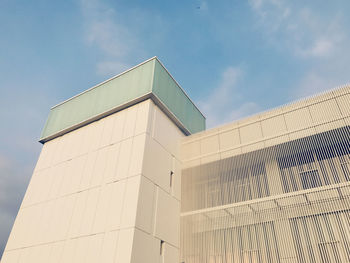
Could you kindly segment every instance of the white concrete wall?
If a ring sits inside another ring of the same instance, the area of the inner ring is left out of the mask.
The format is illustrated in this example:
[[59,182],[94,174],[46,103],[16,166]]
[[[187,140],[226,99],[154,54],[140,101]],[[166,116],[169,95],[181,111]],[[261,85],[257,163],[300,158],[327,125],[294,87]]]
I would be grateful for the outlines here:
[[[184,136],[170,120],[150,99],[57,138],[44,144],[43,148],[11,233],[2,259],[2,263],[33,263],[102,262],[163,263],[178,262],[179,244],[180,184],[179,138]],[[172,182],[169,181],[173,170]]]

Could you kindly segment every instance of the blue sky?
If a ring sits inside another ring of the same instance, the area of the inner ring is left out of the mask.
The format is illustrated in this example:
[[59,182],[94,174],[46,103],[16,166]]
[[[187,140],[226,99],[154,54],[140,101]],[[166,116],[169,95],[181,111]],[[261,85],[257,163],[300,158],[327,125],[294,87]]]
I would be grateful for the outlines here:
[[350,0],[316,1],[253,0],[247,1],[230,0],[212,1],[189,0],[185,1],[112,1],[76,0],[56,1],[34,0],[28,1],[0,0],[0,116],[1,120],[0,137],[0,256],[41,148],[37,141],[49,111],[50,107],[112,76],[153,56],[158,56],[179,83],[207,116],[207,125],[211,127],[286,103],[290,101],[350,82],[349,66],[350,56]]

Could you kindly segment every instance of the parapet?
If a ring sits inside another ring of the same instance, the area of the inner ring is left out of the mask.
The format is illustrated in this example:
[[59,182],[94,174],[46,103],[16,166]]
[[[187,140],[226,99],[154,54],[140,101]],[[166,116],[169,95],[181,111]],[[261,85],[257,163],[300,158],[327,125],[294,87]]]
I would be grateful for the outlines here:
[[146,61],[85,91],[51,108],[50,112],[39,141],[43,143],[102,118],[147,99],[152,99],[174,122],[186,135],[192,134],[200,131],[205,130],[205,118],[189,97],[170,74],[156,56]]

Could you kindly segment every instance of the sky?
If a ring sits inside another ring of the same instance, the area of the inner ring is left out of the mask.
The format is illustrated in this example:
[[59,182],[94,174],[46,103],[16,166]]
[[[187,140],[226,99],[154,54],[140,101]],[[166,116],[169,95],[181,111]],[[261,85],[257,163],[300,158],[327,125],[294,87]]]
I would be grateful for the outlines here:
[[0,211],[0,258],[41,148],[38,139],[49,112],[50,107],[111,77],[153,56],[157,56],[207,117],[207,127],[213,127],[287,103],[294,100],[330,89],[350,82],[349,66],[350,56],[350,0],[287,1],[283,0],[224,0],[216,1],[190,0],[182,1],[72,0],[58,1],[36,0],[27,1],[11,0],[0,0]]

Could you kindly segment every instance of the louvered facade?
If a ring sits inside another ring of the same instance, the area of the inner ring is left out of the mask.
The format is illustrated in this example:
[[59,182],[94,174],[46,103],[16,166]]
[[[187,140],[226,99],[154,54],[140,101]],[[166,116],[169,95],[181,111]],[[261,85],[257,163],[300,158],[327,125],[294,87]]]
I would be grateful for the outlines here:
[[350,262],[350,87],[346,86],[314,97],[303,100],[227,125],[193,135],[184,139],[182,143],[183,157],[181,223],[181,262],[192,263],[270,262]]

